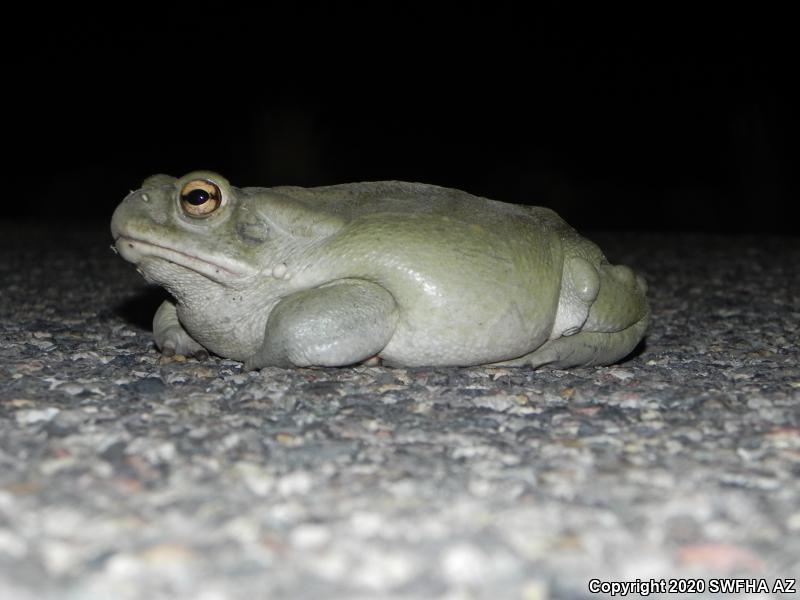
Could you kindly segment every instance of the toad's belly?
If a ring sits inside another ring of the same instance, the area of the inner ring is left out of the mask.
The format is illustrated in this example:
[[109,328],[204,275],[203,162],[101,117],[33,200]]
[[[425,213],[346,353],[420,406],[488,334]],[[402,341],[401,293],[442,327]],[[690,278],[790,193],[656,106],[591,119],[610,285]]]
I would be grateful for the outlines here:
[[453,313],[449,322],[433,324],[429,322],[415,323],[399,322],[394,335],[379,356],[388,364],[403,366],[467,366],[501,361],[517,357],[532,351],[547,340],[552,324],[552,319],[546,319],[533,323],[526,321],[518,307],[511,305],[505,312],[487,320],[470,322]]
[[558,303],[559,278],[548,277],[533,288],[525,282],[506,281],[486,288],[482,291],[475,287],[462,289],[460,295],[455,289],[443,296],[405,286],[399,291],[392,292],[398,303],[398,320],[395,333],[380,355],[387,363],[408,366],[434,365],[449,366],[467,366],[508,360],[533,351],[549,338],[554,322]]

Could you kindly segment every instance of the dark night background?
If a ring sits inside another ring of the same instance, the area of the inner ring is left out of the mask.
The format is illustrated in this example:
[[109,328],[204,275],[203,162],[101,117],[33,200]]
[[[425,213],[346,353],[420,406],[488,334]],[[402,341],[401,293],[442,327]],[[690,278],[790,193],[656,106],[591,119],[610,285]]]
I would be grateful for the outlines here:
[[397,179],[435,183],[502,200],[551,206],[576,227],[796,233],[796,106],[788,96],[796,75],[790,20],[787,15],[670,7],[630,10],[546,4],[513,5],[493,2],[288,4],[233,8],[224,3],[199,2],[189,5],[107,4],[105,9],[33,9],[4,26],[18,35],[5,49],[6,150],[11,152],[5,218],[107,222],[116,204],[146,176],[159,171],[177,175],[202,167],[219,171],[235,185],[320,185],[360,180]]

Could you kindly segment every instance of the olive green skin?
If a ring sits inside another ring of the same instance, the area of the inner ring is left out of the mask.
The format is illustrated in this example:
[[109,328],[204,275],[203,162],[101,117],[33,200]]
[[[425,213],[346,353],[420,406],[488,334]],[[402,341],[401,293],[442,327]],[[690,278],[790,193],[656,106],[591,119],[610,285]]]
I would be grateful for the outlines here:
[[[136,265],[145,278],[166,288],[176,300],[161,306],[153,323],[156,342],[165,353],[200,354],[206,351],[244,362],[250,369],[266,366],[346,365],[379,358],[390,365],[419,366],[498,364],[564,367],[615,362],[630,353],[644,334],[649,319],[645,282],[627,267],[610,265],[596,245],[583,238],[550,209],[503,203],[436,186],[401,182],[374,182],[318,187],[234,188],[217,173],[197,171],[178,179],[162,175],[152,177],[123,201],[113,215],[111,229],[118,252]],[[222,200],[218,209],[202,219],[187,214],[180,193],[187,183],[200,179],[218,187]]]

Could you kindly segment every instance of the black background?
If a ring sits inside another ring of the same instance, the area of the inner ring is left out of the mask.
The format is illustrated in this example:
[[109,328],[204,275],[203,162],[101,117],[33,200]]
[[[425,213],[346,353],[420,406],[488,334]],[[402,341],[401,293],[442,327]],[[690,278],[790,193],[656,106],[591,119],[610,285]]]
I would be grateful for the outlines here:
[[664,6],[612,9],[598,2],[592,11],[580,5],[480,2],[285,3],[234,7],[227,3],[197,2],[190,5],[110,4],[102,8],[36,7],[6,22],[5,146],[9,154],[5,218],[107,221],[117,203],[147,175],[163,171],[177,176],[199,168],[218,170],[235,185],[316,185],[378,179],[425,181],[507,201],[552,206],[576,227],[797,233],[796,106],[789,93],[797,76],[791,18],[768,10]]

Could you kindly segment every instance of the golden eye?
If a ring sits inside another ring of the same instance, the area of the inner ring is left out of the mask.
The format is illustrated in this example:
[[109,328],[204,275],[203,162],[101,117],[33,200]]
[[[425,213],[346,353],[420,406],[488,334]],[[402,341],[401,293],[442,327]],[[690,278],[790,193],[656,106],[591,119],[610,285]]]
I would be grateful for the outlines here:
[[188,216],[203,218],[210,215],[216,211],[220,206],[222,202],[222,196],[218,187],[214,184],[206,180],[198,179],[186,183],[182,189],[180,195],[180,201],[181,207]]

